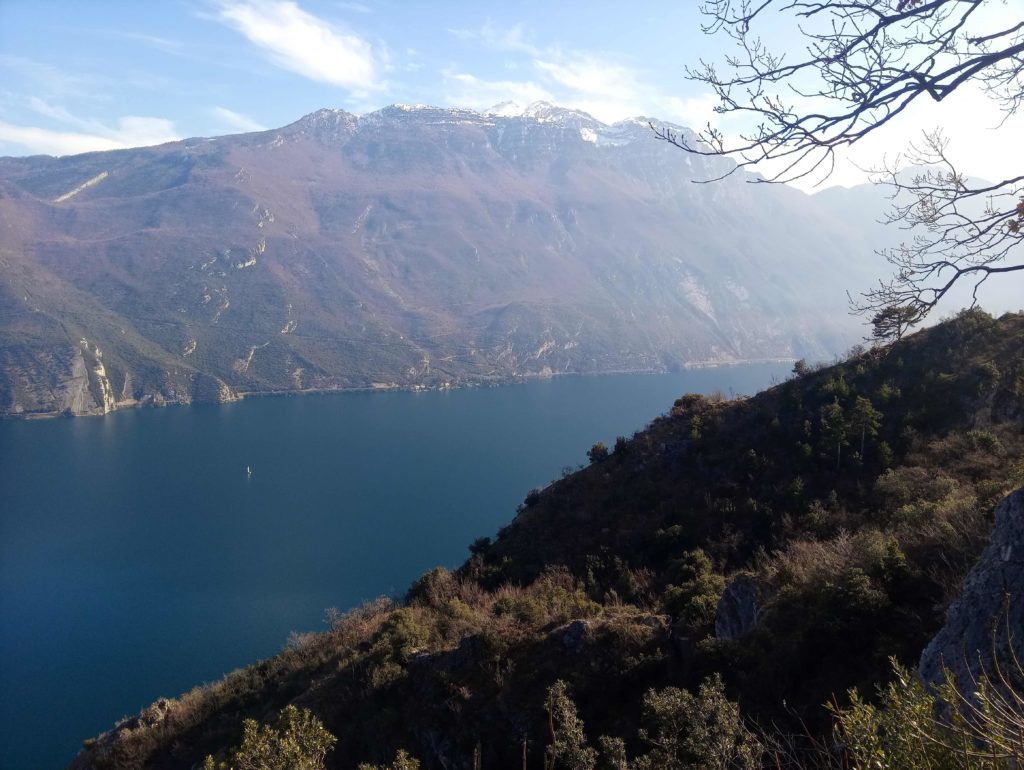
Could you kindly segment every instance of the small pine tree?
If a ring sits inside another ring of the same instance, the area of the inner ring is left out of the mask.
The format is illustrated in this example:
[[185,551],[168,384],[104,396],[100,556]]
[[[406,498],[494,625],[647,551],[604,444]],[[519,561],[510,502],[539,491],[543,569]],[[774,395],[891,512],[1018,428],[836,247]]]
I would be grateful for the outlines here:
[[862,396],[857,396],[851,415],[851,427],[860,432],[860,455],[863,461],[865,450],[866,436],[877,436],[882,417],[882,413],[875,409],[870,400]]
[[841,461],[841,447],[846,441],[846,422],[843,410],[837,399],[821,408],[820,419],[823,440],[828,447],[834,446],[836,453],[836,469],[839,469]]
[[544,770],[555,770],[560,767],[569,770],[593,770],[597,760],[597,752],[587,744],[583,721],[578,716],[576,706],[568,694],[568,687],[564,681],[558,680],[548,690],[545,708],[549,716],[550,742],[545,752]]
[[725,588],[725,578],[714,572],[711,560],[701,548],[685,552],[681,558],[673,562],[670,575],[673,583],[668,585],[664,593],[664,609],[688,628],[697,629],[713,625],[717,604]]

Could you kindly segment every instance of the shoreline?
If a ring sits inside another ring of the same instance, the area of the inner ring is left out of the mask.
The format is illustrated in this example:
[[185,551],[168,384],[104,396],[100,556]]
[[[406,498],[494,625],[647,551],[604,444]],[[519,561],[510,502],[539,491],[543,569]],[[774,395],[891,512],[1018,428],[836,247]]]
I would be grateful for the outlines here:
[[58,419],[101,418],[114,413],[137,409],[195,406],[201,404],[219,405],[239,402],[250,398],[273,397],[294,397],[351,393],[390,392],[425,393],[488,387],[501,387],[561,377],[597,377],[623,375],[666,375],[689,370],[723,368],[734,366],[792,363],[798,359],[791,357],[768,357],[725,361],[703,360],[688,362],[675,369],[627,369],[590,372],[560,372],[532,373],[502,377],[491,380],[481,379],[435,385],[411,385],[379,384],[347,387],[269,390],[232,390],[233,398],[215,401],[209,400],[170,401],[136,400],[122,402],[109,411],[76,414],[63,411],[16,413],[0,413],[0,421],[25,422]]

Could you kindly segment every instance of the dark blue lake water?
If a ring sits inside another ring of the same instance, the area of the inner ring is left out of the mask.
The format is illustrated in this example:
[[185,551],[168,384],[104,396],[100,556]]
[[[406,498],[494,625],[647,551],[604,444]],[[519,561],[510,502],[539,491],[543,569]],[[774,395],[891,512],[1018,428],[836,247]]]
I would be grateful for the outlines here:
[[292,630],[318,630],[325,607],[344,609],[382,594],[401,593],[411,580],[436,565],[458,566],[468,555],[467,544],[509,522],[526,492],[584,461],[588,446],[639,430],[684,391],[754,393],[789,370],[782,364],[737,366],[672,374],[561,378],[499,388],[426,393],[354,393],[304,397],[254,399],[235,404],[121,412],[101,418],[0,423],[0,769],[37,770],[63,767],[87,738],[162,696],[172,696],[279,650]]

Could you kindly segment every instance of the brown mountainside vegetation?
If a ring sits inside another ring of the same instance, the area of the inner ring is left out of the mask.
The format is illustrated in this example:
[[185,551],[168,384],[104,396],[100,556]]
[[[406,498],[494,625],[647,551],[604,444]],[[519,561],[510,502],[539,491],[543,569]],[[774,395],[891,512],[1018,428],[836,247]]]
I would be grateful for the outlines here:
[[[685,395],[643,432],[591,450],[591,465],[528,495],[513,522],[495,538],[473,543],[470,559],[454,573],[438,567],[416,582],[401,601],[383,599],[330,619],[327,632],[296,636],[282,653],[175,699],[160,701],[86,745],[74,768],[176,768],[231,761],[228,750],[261,733],[247,718],[270,724],[286,705],[310,710],[338,742],[323,761],[329,767],[352,768],[363,762],[425,768],[534,767],[755,767],[760,760],[754,732],[831,737],[835,719],[826,704],[848,708],[851,687],[860,690],[842,724],[864,750],[881,719],[870,704],[894,673],[892,659],[912,670],[988,539],[995,505],[1024,481],[1024,315],[991,316],[970,310],[884,349],[861,351],[826,369],[797,364],[795,377],[754,397],[733,399]],[[929,697],[909,684],[880,698],[897,715],[929,712]],[[913,767],[921,757],[908,748],[907,763],[878,766]],[[1002,767],[934,762],[933,767]]]
[[745,174],[712,189],[688,181],[729,161],[692,159],[653,138],[646,118],[608,125],[576,111],[541,105],[530,116],[504,117],[467,110],[391,107],[360,117],[338,110],[320,110],[278,130],[67,157],[0,158],[0,415],[95,414],[135,405],[229,400],[245,394],[381,387],[436,387],[566,373],[672,370],[689,363],[828,356],[857,337],[855,321],[833,311],[847,288],[870,284],[876,271],[867,256],[883,242],[876,223],[882,202],[840,195],[842,205],[791,189],[750,185]]

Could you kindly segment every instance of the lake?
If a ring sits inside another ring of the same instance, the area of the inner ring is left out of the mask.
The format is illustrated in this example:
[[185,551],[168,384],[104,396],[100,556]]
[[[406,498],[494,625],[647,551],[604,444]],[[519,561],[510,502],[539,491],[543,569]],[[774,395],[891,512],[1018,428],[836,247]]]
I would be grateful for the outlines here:
[[558,477],[563,467],[584,463],[589,446],[642,428],[684,392],[752,393],[787,375],[788,364],[757,364],[665,374],[558,378],[496,388],[419,393],[381,392],[253,399],[231,404],[126,411],[103,417],[0,423],[0,764],[3,770],[41,770],[66,766],[84,740],[162,696],[172,696],[281,649],[291,631],[317,630],[327,607],[344,609],[383,594],[401,594],[410,581],[436,565],[456,566],[468,557],[468,544],[508,523],[528,490]]

